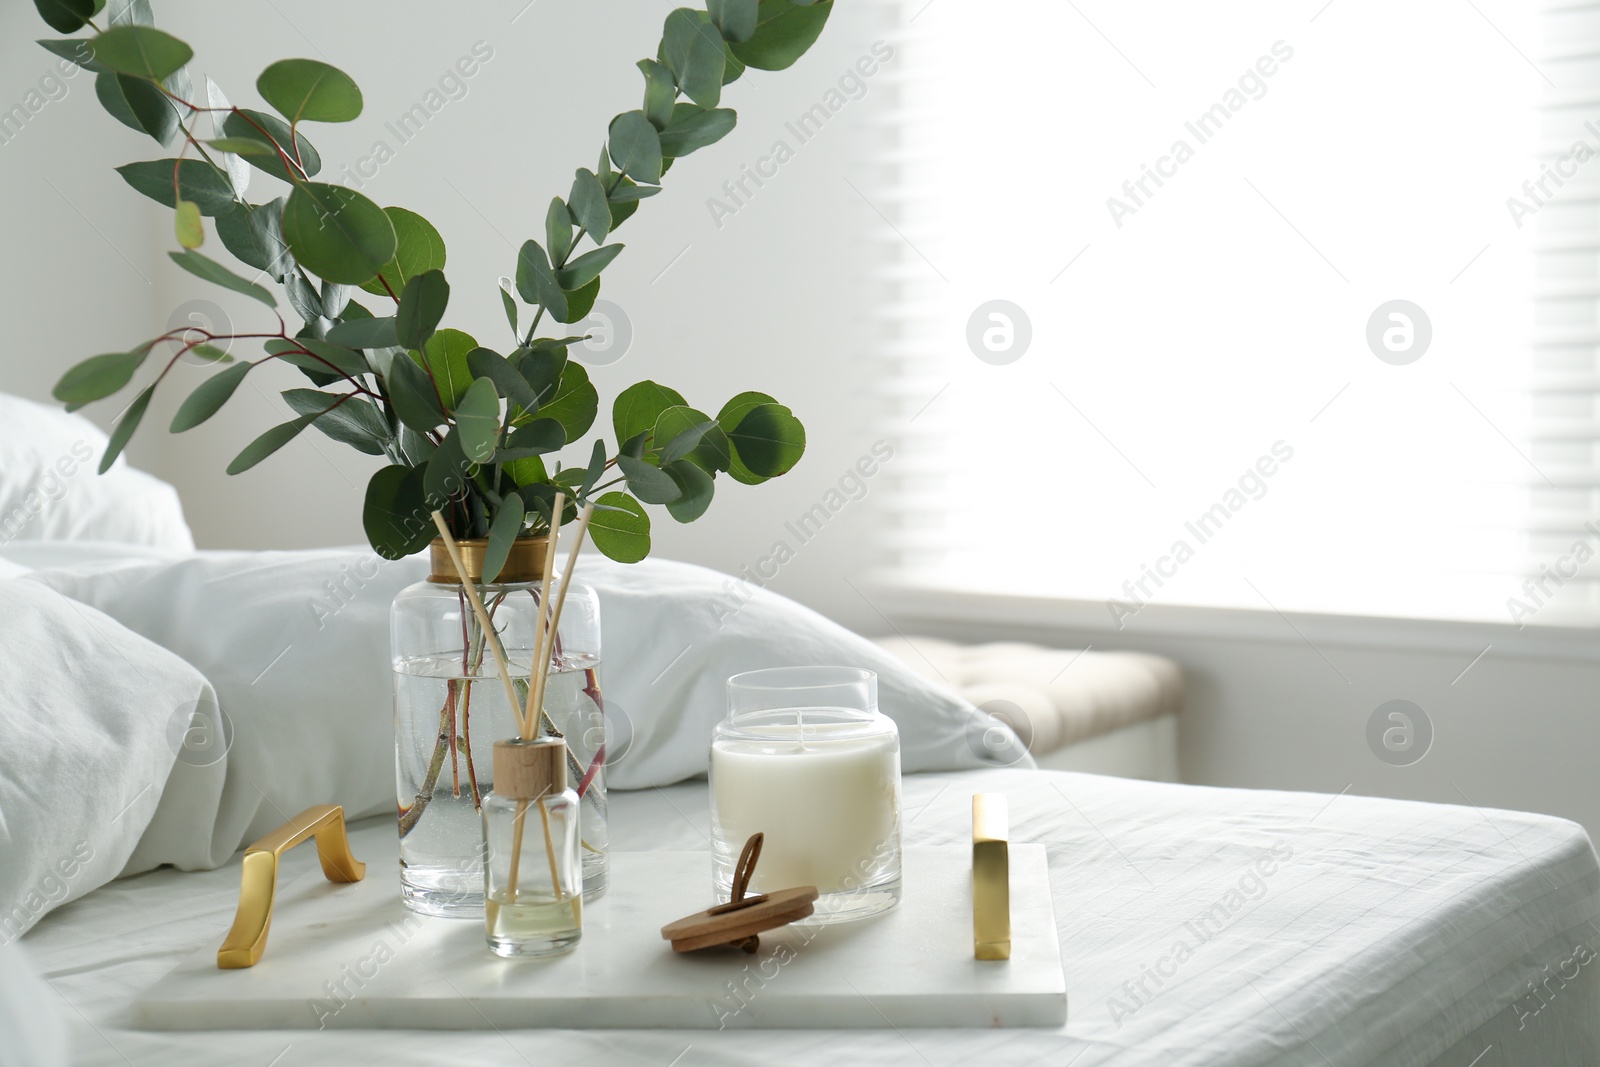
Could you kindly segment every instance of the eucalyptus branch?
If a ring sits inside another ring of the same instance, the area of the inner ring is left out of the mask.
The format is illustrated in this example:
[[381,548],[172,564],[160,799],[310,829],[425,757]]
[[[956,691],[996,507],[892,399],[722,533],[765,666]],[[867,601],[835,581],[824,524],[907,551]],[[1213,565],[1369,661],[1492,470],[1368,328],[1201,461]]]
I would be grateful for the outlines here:
[[[279,331],[235,334],[184,328],[125,352],[93,357],[68,370],[56,387],[56,397],[74,408],[110,396],[131,381],[158,342],[175,340],[178,348],[120,419],[103,464],[108,466],[137,428],[152,396],[182,356],[221,338],[272,338],[279,351],[214,372],[183,404],[172,428],[180,432],[214,415],[251,367],[286,356],[320,387],[339,381],[344,391],[325,408],[292,396],[299,417],[258,437],[229,466],[230,474],[247,469],[353,397],[373,402],[379,417],[341,420],[338,438],[391,460],[366,489],[367,526],[380,553],[392,559],[421,550],[429,536],[402,521],[424,503],[416,468],[456,458],[437,453],[456,438],[466,456],[494,456],[513,447],[514,432],[552,422],[560,431],[530,430],[527,456],[538,457],[581,442],[595,422],[600,395],[566,346],[549,345],[511,360],[462,335],[433,348],[448,302],[443,238],[427,219],[398,207],[382,208],[353,188],[311,180],[318,154],[299,129],[302,122],[350,122],[363,113],[362,92],[344,71],[314,59],[285,59],[269,64],[253,84],[274,114],[192,102],[168,87],[194,56],[189,45],[157,28],[121,18],[105,33],[74,4],[55,3],[40,10],[63,33],[89,27],[93,68],[138,81],[138,96],[172,106],[183,142],[172,153],[171,188],[150,162],[121,168],[132,187],[179,210],[177,263],[192,274],[272,307]],[[514,341],[533,349],[546,313],[595,280],[622,247],[604,241],[658,185],[664,166],[725,136],[735,123],[734,111],[719,106],[730,62],[768,71],[786,68],[811,47],[829,16],[833,0],[712,0],[709,12],[678,7],[667,16],[657,57],[638,64],[646,79],[643,105],[613,118],[599,165],[576,175],[568,201],[556,197],[545,217],[549,250],[519,269],[518,294],[533,310],[525,333],[517,329],[518,301],[505,294]],[[668,505],[674,518],[692,522],[709,504],[715,474],[729,471],[750,484],[786,473],[804,452],[804,429],[787,408],[761,393],[740,393],[713,418],[664,385],[641,381],[623,390],[611,415],[619,444],[647,435],[639,463],[593,448],[594,485],[582,495],[611,516],[592,533],[598,548],[614,558],[635,562],[649,551],[648,504]],[[572,493],[576,471],[491,461],[471,473],[447,509],[457,531],[504,540],[547,523],[537,505],[553,492]],[[274,292],[193,249],[204,234],[193,218],[199,206],[218,209],[218,237],[240,261],[273,275],[308,326],[292,338]],[[252,206],[233,183],[229,139],[247,164],[289,183],[286,199]],[[359,304],[337,309],[327,295],[338,286],[357,286],[393,301],[393,314],[379,318]],[[169,145],[173,132],[165,114],[145,125],[143,109],[108,99],[115,117]],[[195,132],[200,114],[228,116],[215,150]],[[656,442],[678,441],[669,460]],[[403,447],[401,440],[425,441],[432,449]]]

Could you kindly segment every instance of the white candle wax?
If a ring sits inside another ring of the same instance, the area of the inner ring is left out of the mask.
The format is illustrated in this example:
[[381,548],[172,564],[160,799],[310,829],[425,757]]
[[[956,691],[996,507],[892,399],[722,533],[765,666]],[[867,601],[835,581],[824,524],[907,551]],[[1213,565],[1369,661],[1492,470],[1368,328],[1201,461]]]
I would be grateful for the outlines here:
[[711,753],[712,798],[721,835],[736,851],[757,831],[766,835],[752,884],[754,892],[811,884],[824,893],[853,889],[872,881],[871,874],[899,849],[900,766],[897,736],[891,732],[864,732],[860,723],[763,724],[755,736],[716,738]]

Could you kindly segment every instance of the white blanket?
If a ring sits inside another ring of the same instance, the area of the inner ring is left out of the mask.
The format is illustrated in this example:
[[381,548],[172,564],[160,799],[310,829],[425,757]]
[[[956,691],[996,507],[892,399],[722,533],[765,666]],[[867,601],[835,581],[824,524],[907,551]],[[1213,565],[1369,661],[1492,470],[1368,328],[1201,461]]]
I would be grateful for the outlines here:
[[[1362,798],[1176,786],[1044,771],[1009,770],[909,776],[905,786],[906,843],[962,845],[967,839],[969,795],[983,789],[1009,794],[1014,840],[1046,842],[1070,999],[1069,1022],[1061,1029],[1004,1031],[618,1032],[555,1031],[483,1032],[144,1033],[127,1028],[132,996],[198,948],[218,945],[231,920],[239,876],[231,867],[200,873],[161,871],[119,881],[50,915],[24,940],[70,1019],[76,1062],[91,1064],[562,1064],[948,1064],[997,1063],[1219,1065],[1555,1065],[1600,1063],[1600,867],[1583,829],[1546,816]],[[613,796],[613,846],[623,850],[704,849],[707,824],[703,782]],[[393,834],[392,821],[382,819],[357,831],[355,849]],[[309,849],[288,859],[285,879],[315,868]],[[393,871],[373,867],[367,877],[393,879]]]

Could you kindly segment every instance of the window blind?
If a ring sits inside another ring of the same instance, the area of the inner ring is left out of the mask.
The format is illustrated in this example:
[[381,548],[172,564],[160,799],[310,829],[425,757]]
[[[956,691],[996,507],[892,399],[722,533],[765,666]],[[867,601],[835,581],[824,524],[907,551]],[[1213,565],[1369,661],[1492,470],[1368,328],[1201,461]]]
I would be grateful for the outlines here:
[[[887,432],[898,449],[883,540],[903,581],[1102,601],[1108,623],[1127,625],[1152,602],[1540,623],[1600,618],[1600,408],[1600,20],[1592,3],[1531,11],[1513,3],[1372,10],[1353,5],[1124,5],[1003,0],[983,6],[911,1],[902,7],[895,106],[886,111],[878,182],[862,190],[881,282],[876,328]],[[1595,158],[1562,163],[1585,138]]]

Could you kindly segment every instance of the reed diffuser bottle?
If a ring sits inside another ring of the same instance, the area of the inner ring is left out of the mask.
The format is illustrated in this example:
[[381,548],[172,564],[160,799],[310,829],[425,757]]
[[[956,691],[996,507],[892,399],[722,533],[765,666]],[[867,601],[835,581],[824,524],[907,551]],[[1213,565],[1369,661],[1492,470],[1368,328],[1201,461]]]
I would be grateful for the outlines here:
[[493,750],[494,787],[482,802],[486,938],[491,950],[504,957],[549,956],[570,951],[581,938],[583,881],[579,839],[579,798],[568,786],[566,745],[561,738],[545,737],[496,741]]

